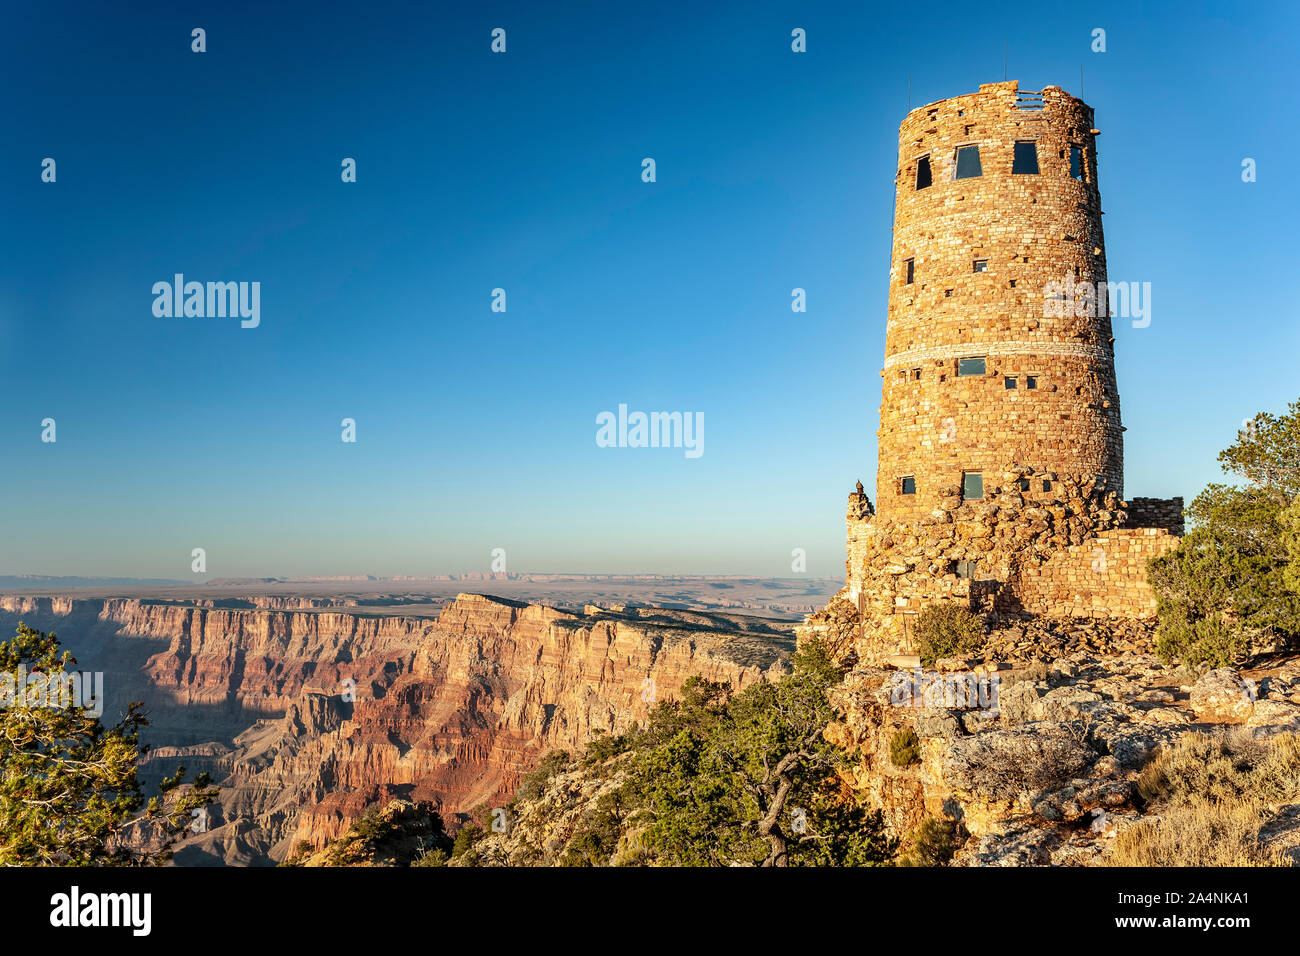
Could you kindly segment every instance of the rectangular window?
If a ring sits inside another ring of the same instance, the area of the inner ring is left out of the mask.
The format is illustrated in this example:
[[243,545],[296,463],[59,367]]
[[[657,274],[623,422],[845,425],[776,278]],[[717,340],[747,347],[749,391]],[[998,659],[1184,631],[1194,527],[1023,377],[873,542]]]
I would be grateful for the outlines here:
[[987,259],[979,259],[973,261],[973,273],[982,273],[987,271]]
[[912,379],[919,381],[921,377],[921,368],[912,368]]
[[982,473],[963,473],[962,480],[962,496],[963,500],[978,500],[983,498]]
[[1015,390],[1017,387],[1017,379],[1014,377],[1004,377],[1004,384],[1006,390]]
[[906,271],[906,284],[913,284],[914,280],[914,269],[915,263],[913,258],[905,259]]
[[1045,492],[1051,492],[1051,480],[1044,479],[1042,483],[1042,490]]
[[958,578],[965,579],[973,579],[976,571],[976,562],[969,560],[960,560],[955,563],[955,573]]
[[956,168],[955,179],[975,178],[982,176],[982,169],[980,160],[979,149],[977,145],[959,146],[956,151]]
[[1029,479],[1020,479],[1018,484],[1021,491],[1028,491],[1030,488],[1030,483]]
[[929,155],[919,158],[917,165],[917,171],[915,189],[920,190],[929,187],[932,182],[932,175]]
[[1037,389],[1037,378],[1033,376],[1026,376],[1026,389]]
[[906,495],[914,495],[916,492],[916,484],[914,476],[909,476],[901,478],[901,494]]
[[1083,151],[1081,147],[1071,145],[1070,150],[1070,175],[1073,179],[1081,181],[1085,179],[1083,156]]
[[1017,141],[1014,145],[1013,174],[1035,175],[1039,173],[1039,167],[1037,158],[1035,141]]
[[958,376],[982,375],[986,374],[986,362],[985,357],[970,357],[958,359]]

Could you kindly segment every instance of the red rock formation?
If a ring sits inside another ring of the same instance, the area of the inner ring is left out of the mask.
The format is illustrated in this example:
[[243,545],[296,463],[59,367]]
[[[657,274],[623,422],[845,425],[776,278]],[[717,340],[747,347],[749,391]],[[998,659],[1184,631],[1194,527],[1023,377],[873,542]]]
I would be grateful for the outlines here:
[[[0,610],[37,618],[28,622],[47,628],[61,615],[60,635],[79,655],[77,632],[95,636],[82,642],[108,660],[142,638],[168,642],[139,668],[154,717],[153,740],[170,746],[151,755],[146,775],[162,775],[179,763],[212,774],[223,791],[208,828],[177,852],[177,863],[264,862],[282,858],[300,840],[317,845],[341,833],[370,803],[399,797],[430,801],[451,818],[485,804],[502,804],[543,753],[554,748],[579,749],[597,731],[619,731],[644,718],[657,699],[672,699],[686,678],[696,675],[742,687],[765,677],[794,643],[786,626],[736,616],[646,609],[585,615],[478,595],[460,594],[437,619],[373,617],[335,611],[229,610],[121,599],[51,603],[49,599],[0,599]],[[355,701],[344,699],[344,678],[356,680]]]

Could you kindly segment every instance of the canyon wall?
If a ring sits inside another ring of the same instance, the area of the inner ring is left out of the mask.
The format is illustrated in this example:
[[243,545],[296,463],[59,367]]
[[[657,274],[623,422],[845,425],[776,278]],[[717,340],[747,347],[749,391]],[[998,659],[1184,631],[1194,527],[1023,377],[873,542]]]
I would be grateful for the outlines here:
[[317,610],[223,609],[135,600],[0,597],[0,627],[10,633],[17,620],[57,633],[85,670],[104,670],[109,691],[108,722],[132,699],[144,699],[154,719],[146,739],[156,748],[145,761],[144,777],[154,781],[180,765],[210,773],[222,790],[202,832],[183,843],[176,856],[178,864],[267,863],[283,858],[299,841],[316,845],[342,832],[371,803],[400,796],[431,801],[452,820],[481,806],[505,803],[523,775],[551,748],[580,749],[595,732],[618,732],[643,719],[656,701],[673,698],[686,678],[697,675],[741,687],[784,671],[784,657],[794,643],[787,624],[730,614],[641,609],[575,612],[462,593],[435,620]]

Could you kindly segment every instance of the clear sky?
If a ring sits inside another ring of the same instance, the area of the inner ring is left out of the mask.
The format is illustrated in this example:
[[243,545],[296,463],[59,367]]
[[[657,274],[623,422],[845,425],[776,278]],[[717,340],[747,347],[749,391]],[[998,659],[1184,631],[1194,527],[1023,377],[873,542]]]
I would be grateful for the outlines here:
[[[898,125],[911,106],[971,91],[1006,74],[1027,89],[1061,85],[1094,105],[1110,279],[1152,283],[1151,326],[1115,322],[1129,494],[1190,497],[1219,474],[1215,457],[1245,417],[1300,398],[1300,327],[1295,304],[1298,10],[1292,2],[1032,5],[805,3],[168,3],[6,3],[0,16],[0,372],[6,388],[0,411],[0,572],[189,578],[191,548],[206,548],[209,575],[421,574],[487,569],[492,548],[505,548],[508,569],[790,575],[791,549],[805,548],[810,575],[842,575],[844,501],[858,477],[873,492]],[[193,280],[261,282],[260,327],[244,330],[237,319],[155,318],[151,288],[178,272]],[[703,413],[705,452],[596,447],[596,415],[628,408]],[[807,313],[791,312],[792,288],[807,289]],[[192,28],[206,29],[207,53],[191,53]],[[356,158],[357,183],[341,182],[342,158]],[[793,28],[807,30],[807,53],[791,52]],[[494,27],[506,29],[506,53],[489,50]],[[1257,182],[1241,182],[1243,158],[1257,161]],[[55,418],[57,442],[42,443],[42,419]],[[657,182],[642,182],[642,158],[655,158]],[[56,182],[41,182],[43,158],[56,159]],[[507,312],[492,312],[492,289],[505,288]],[[356,443],[340,440],[345,417],[357,421]],[[1091,52],[1095,27],[1106,29],[1106,52]]]

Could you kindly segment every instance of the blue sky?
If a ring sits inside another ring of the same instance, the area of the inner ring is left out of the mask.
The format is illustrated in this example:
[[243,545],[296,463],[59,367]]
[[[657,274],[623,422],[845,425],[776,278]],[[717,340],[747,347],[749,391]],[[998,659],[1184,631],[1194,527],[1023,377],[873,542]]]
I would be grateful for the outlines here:
[[[1059,84],[1095,106],[1110,279],[1152,282],[1152,325],[1116,327],[1128,494],[1190,497],[1219,474],[1215,457],[1245,417],[1300,398],[1300,326],[1294,297],[1297,15],[1293,4],[1096,4],[985,9],[967,4],[512,4],[271,4],[6,4],[0,41],[5,147],[0,153],[0,446],[3,450],[0,572],[189,577],[191,548],[206,548],[209,576],[486,571],[492,548],[505,548],[509,569],[789,575],[792,548],[806,549],[810,575],[843,574],[843,503],[855,480],[874,483],[898,123],[912,106],[971,91],[1004,75],[1030,89]],[[261,282],[261,326],[243,330],[236,319],[155,318],[151,285],[180,271],[189,279]],[[703,412],[706,453],[691,461],[679,450],[597,448],[595,416],[618,407]],[[791,313],[791,288],[807,289],[808,312]],[[507,30],[507,53],[489,52],[492,28]],[[807,30],[808,53],[790,52],[792,28]],[[358,182],[340,182],[342,158],[357,159]],[[191,28],[207,30],[207,53],[191,53]],[[340,441],[342,418],[357,420],[357,443]],[[42,158],[57,160],[57,182],[41,183]],[[1257,160],[1258,181],[1241,182],[1242,158]],[[657,160],[657,183],[640,181],[645,156]],[[57,443],[40,442],[45,417],[57,420]],[[1107,52],[1090,51],[1094,27],[1107,30]],[[507,312],[490,311],[495,287],[507,290]]]

